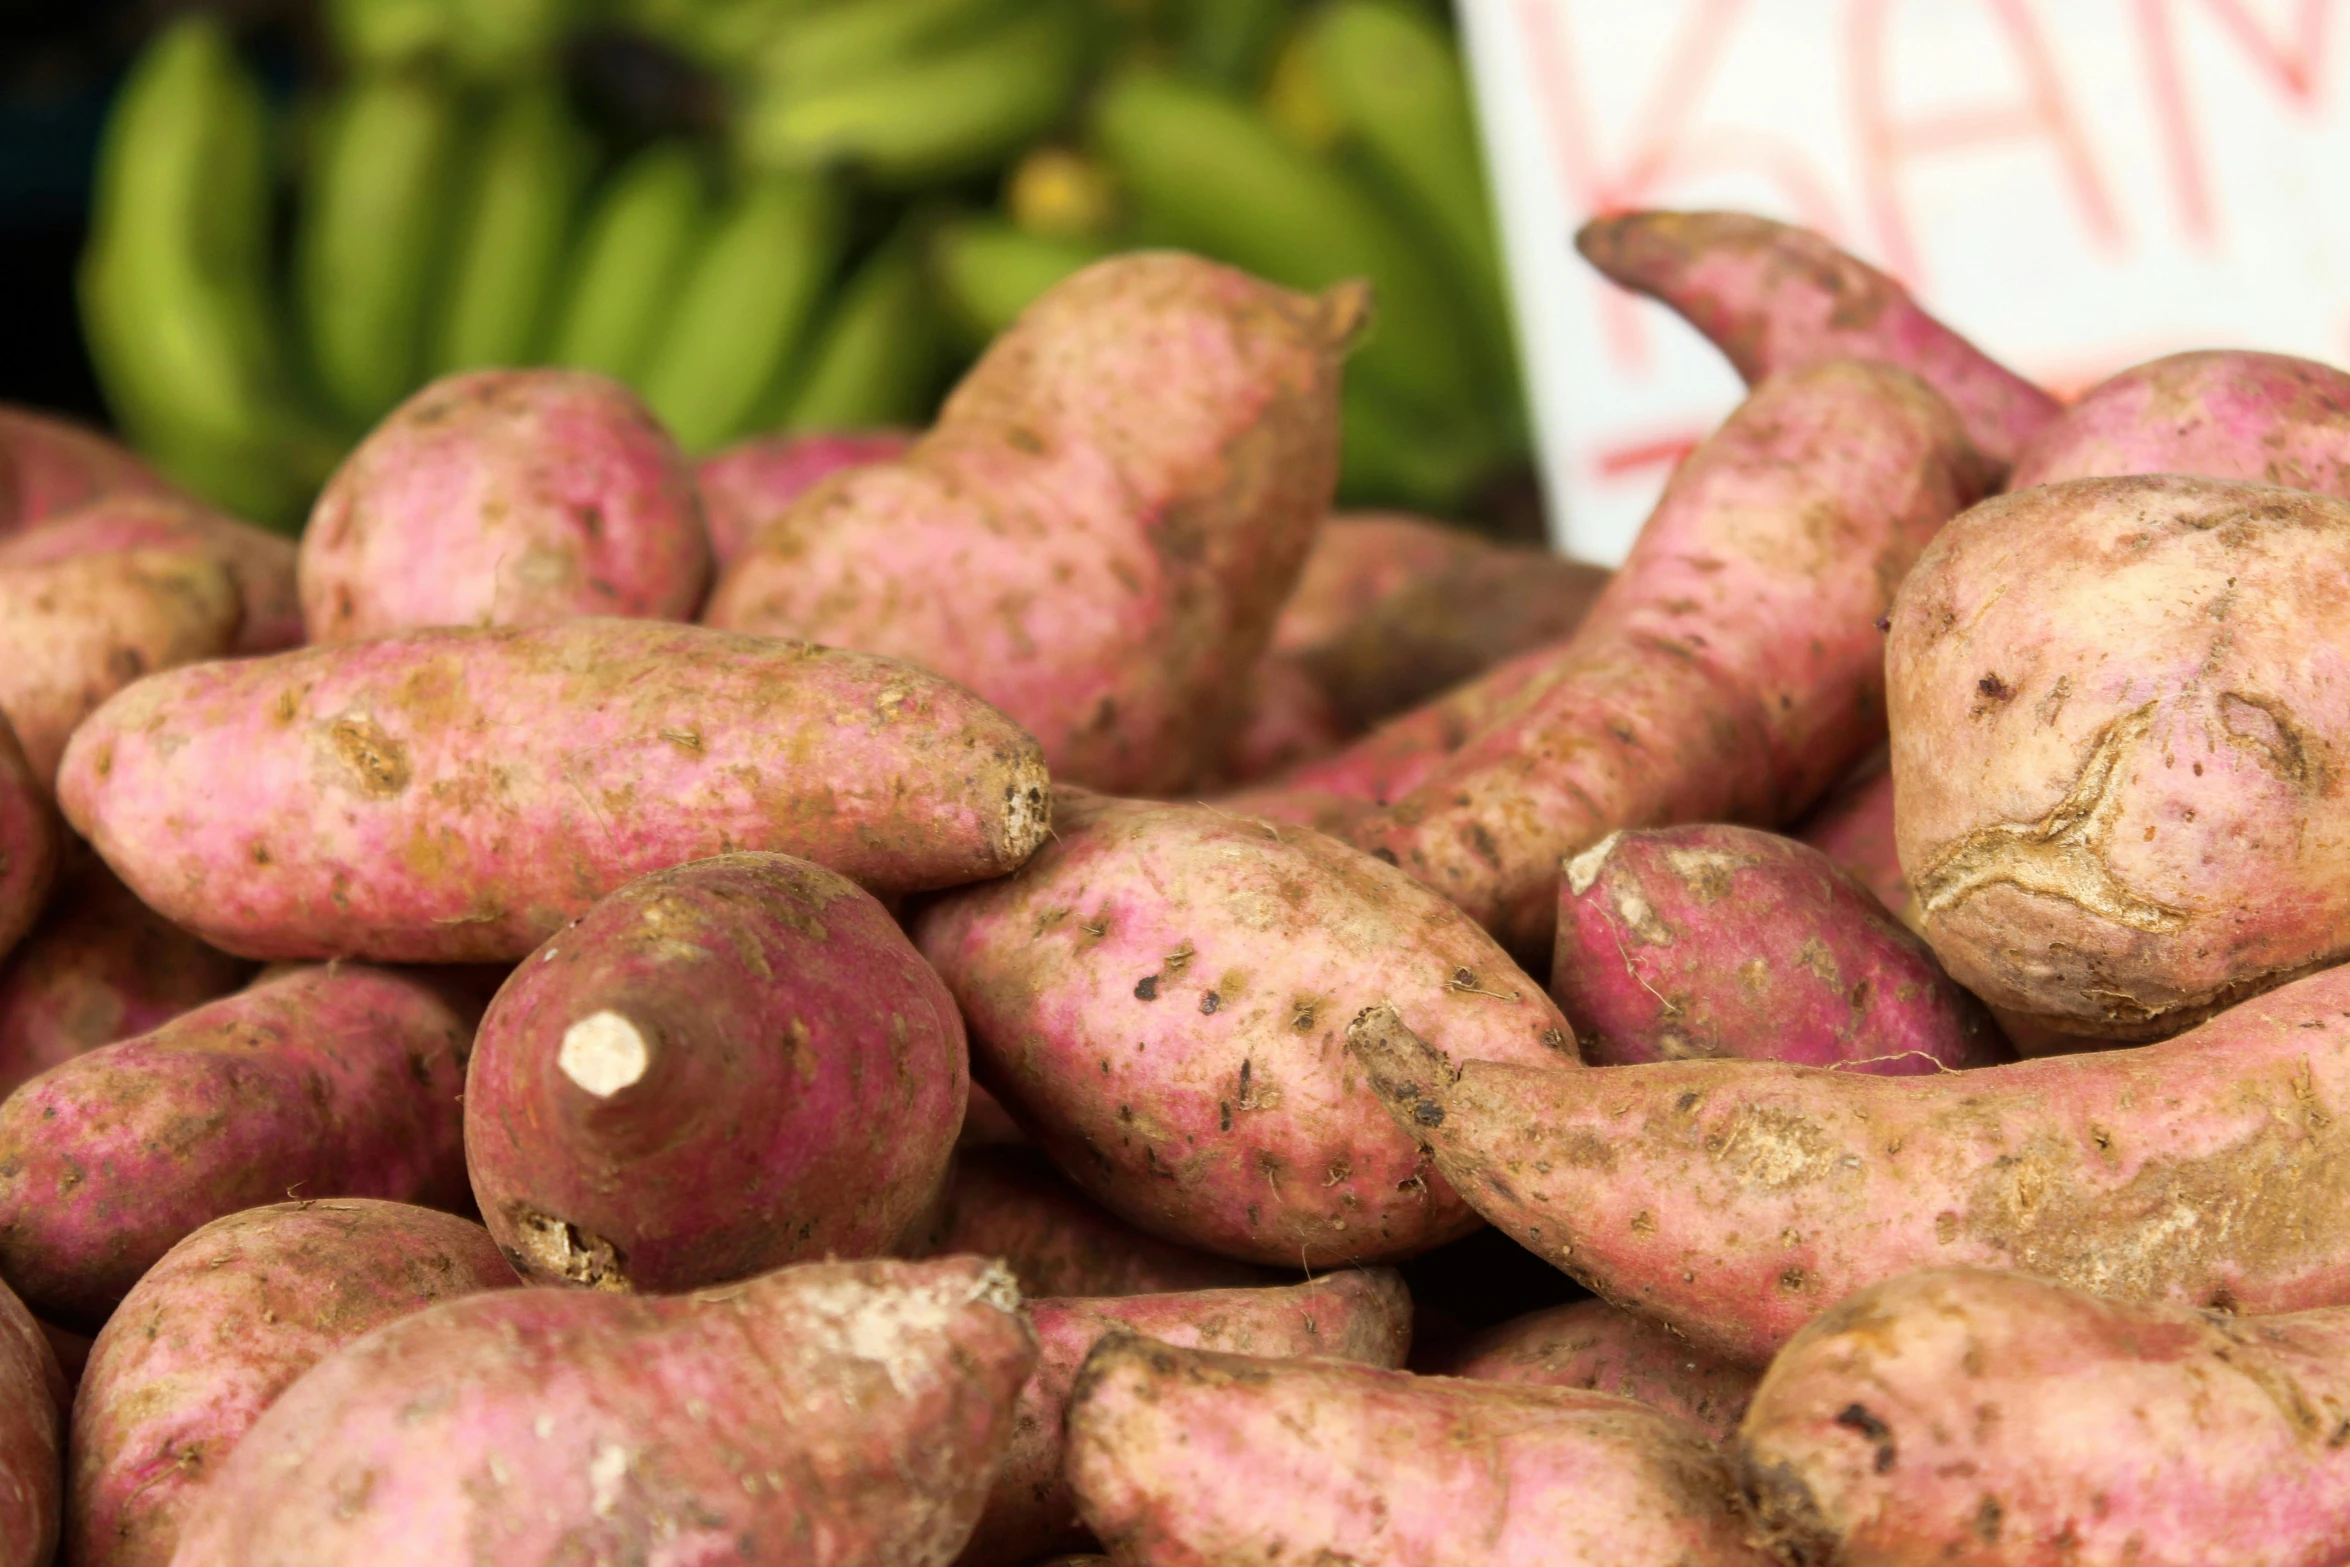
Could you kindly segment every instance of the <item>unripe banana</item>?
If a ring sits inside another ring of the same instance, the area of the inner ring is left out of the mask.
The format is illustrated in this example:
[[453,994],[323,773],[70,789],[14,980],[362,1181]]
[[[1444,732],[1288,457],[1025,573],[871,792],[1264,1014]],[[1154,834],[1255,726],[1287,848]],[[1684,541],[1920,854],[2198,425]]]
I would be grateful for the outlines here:
[[661,328],[642,382],[645,398],[689,450],[709,450],[747,429],[762,399],[800,351],[811,317],[837,265],[842,225],[838,201],[827,184],[811,174],[777,173],[752,178],[721,217],[683,279],[673,311]]
[[1007,10],[1010,0],[845,0],[778,21],[759,52],[757,71],[766,81],[793,86],[831,83],[874,74],[912,61],[924,53],[957,41],[977,24]]
[[510,95],[491,117],[466,175],[448,271],[427,362],[433,375],[480,366],[534,363],[548,317],[589,153],[556,88],[537,84]]
[[1343,436],[1339,497],[1348,505],[1406,504],[1441,515],[1456,510],[1480,481],[1487,477],[1507,455],[1506,448],[1490,429],[1458,418],[1433,418],[1423,411],[1398,404],[1381,387],[1358,379],[1349,380],[1342,392]]
[[761,421],[797,431],[852,430],[925,423],[940,357],[939,326],[929,299],[917,249],[910,236],[900,234],[876,252],[849,281],[832,304],[778,419]]
[[930,266],[951,320],[967,347],[979,348],[1006,329],[1035,298],[1106,253],[1105,247],[1089,240],[1051,237],[1028,232],[994,218],[969,218],[942,225],[931,239]]
[[328,33],[342,62],[367,73],[416,65],[442,53],[448,46],[452,20],[450,0],[331,0],[323,9]]
[[576,0],[443,0],[449,9],[448,53],[458,71],[477,81],[509,81],[543,71],[581,8]]
[[1078,82],[1085,41],[1083,17],[1063,0],[1032,0],[1019,16],[957,47],[881,72],[840,82],[772,85],[755,96],[740,128],[744,154],[754,163],[773,168],[809,168],[851,162],[886,185],[913,185],[987,168],[1052,126],[1067,110]]
[[328,110],[306,186],[295,256],[296,298],[318,380],[338,408],[353,421],[371,423],[414,386],[421,360],[423,325],[444,237],[456,150],[456,106],[448,91],[423,76],[397,75],[362,79]]
[[707,178],[699,157],[689,145],[673,141],[650,146],[619,169],[591,207],[559,308],[549,358],[557,364],[595,371],[638,385],[658,330],[709,221]]
[[1287,18],[1282,0],[1185,0],[1180,9],[1180,61],[1187,75],[1229,90],[1247,92],[1264,76]]

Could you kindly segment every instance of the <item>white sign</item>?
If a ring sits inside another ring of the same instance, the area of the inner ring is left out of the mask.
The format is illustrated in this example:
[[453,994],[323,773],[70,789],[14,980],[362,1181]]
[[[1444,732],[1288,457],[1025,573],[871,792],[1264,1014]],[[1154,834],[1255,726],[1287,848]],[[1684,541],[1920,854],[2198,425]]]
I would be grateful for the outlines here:
[[1928,308],[2001,359],[2064,396],[2141,359],[2192,347],[2239,346],[2350,360],[2350,13],[2334,0],[1461,0],[1524,338],[1555,540],[1586,559],[1619,561],[1674,461],[1736,402],[1740,383],[1715,351],[1663,307],[1616,290],[1573,253],[1575,227],[1597,211],[1644,207],[1739,208],[1805,224],[1904,280]]

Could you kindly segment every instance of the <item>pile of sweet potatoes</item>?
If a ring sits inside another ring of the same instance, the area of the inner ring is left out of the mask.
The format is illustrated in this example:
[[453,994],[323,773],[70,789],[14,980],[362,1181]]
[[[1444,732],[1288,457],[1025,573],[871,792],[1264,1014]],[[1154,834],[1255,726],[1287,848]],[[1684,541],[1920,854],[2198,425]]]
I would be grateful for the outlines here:
[[1719,342],[1752,392],[1683,465],[1615,573],[1406,517],[1330,517],[1345,358],[1377,307],[1351,284],[1311,298],[1172,251],[1108,259],[1051,290],[983,356],[932,429],[772,437],[695,464],[624,388],[579,372],[483,371],[434,384],[388,417],[326,486],[300,547],[198,507],[99,435],[10,410],[0,421],[0,1033],[0,1567],[388,1567],[744,1564],[1189,1567],[2342,1566],[2350,1547],[2350,375],[2272,354],[2199,352],[2135,367],[2064,408],[1817,235],[1730,213],[1623,213],[1585,229],[1583,254]]

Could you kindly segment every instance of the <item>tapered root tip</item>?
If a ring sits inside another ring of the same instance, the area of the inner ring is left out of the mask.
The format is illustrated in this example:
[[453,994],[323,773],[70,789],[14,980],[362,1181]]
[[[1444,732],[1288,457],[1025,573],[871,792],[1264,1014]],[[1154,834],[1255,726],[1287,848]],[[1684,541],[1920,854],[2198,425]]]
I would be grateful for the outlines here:
[[1421,1141],[1445,1122],[1446,1102],[1458,1075],[1446,1057],[1410,1030],[1392,1005],[1384,1002],[1363,1010],[1348,1026],[1348,1045],[1361,1062],[1395,1123]]

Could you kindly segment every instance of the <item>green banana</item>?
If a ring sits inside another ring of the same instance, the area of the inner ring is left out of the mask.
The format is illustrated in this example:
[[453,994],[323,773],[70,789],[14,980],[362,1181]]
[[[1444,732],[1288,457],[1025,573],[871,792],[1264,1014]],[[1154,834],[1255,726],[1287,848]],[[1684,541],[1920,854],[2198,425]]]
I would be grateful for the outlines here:
[[1007,328],[1037,296],[1106,253],[1106,248],[1088,240],[1038,236],[995,218],[973,218],[942,225],[931,240],[930,266],[951,318],[968,348],[980,348]]
[[847,283],[829,309],[823,326],[807,355],[807,367],[794,384],[776,419],[757,421],[796,431],[845,430],[924,423],[940,357],[939,328],[927,292],[917,245],[903,233],[880,248]]
[[689,145],[675,141],[648,147],[615,173],[590,212],[558,313],[549,357],[556,364],[597,371],[636,385],[653,346],[654,333],[708,221],[708,195],[702,162]]
[[862,76],[898,65],[957,37],[1006,8],[1007,0],[838,0],[833,4],[778,21],[761,50],[757,70],[768,81],[792,84],[816,84]]
[[1097,106],[1096,129],[1104,151],[1151,230],[1294,288],[1321,289],[1348,277],[1368,277],[1377,289],[1372,333],[1350,362],[1354,374],[1377,383],[1397,401],[1434,417],[1475,418],[1484,390],[1462,320],[1439,267],[1414,236],[1346,175],[1289,143],[1255,112],[1217,92],[1156,74],[1132,74],[1109,85]]
[[78,286],[86,337],[117,419],[166,472],[213,501],[258,521],[289,523],[338,455],[338,445],[299,404],[270,299],[267,256],[271,203],[268,131],[260,92],[216,20],[195,12],[166,28],[135,63],[109,117],[99,155],[89,243],[80,263]]
[[775,168],[814,168],[838,162],[854,163],[883,183],[903,187],[988,168],[1051,126],[1070,106],[1085,51],[1084,18],[1068,3],[1043,3],[966,43],[882,72],[835,83],[771,84],[755,94],[740,125],[743,152],[754,164]]
[[575,19],[577,0],[442,0],[449,10],[448,50],[451,61],[459,71],[478,81],[507,81],[543,70]]
[[307,181],[295,251],[296,299],[319,383],[345,417],[370,424],[415,385],[425,316],[442,242],[456,152],[456,106],[449,92],[425,76],[395,75],[361,80],[329,110]]
[[1489,432],[1461,424],[1432,422],[1415,410],[1397,405],[1381,388],[1354,377],[1342,391],[1343,435],[1339,498],[1346,505],[1406,504],[1441,515],[1456,512],[1474,488],[1508,456],[1507,448]]
[[819,0],[624,0],[619,14],[635,30],[666,45],[709,70],[732,74],[764,51],[772,34],[785,19],[813,8]]
[[443,52],[448,47],[451,18],[449,0],[330,0],[323,13],[328,33],[342,62],[367,72],[409,67]]
[[536,85],[511,94],[493,115],[480,142],[457,218],[449,267],[426,363],[433,375],[479,366],[529,364],[538,350],[589,155],[554,86]]
[[838,200],[824,180],[807,174],[779,173],[753,178],[720,219],[683,279],[672,313],[662,327],[641,383],[645,398],[689,451],[710,450],[746,429],[761,400],[792,363],[838,261],[842,224]]
[[1287,18],[1288,7],[1279,0],[1185,0],[1180,9],[1180,62],[1188,75],[1230,90],[1248,92],[1264,78]]

